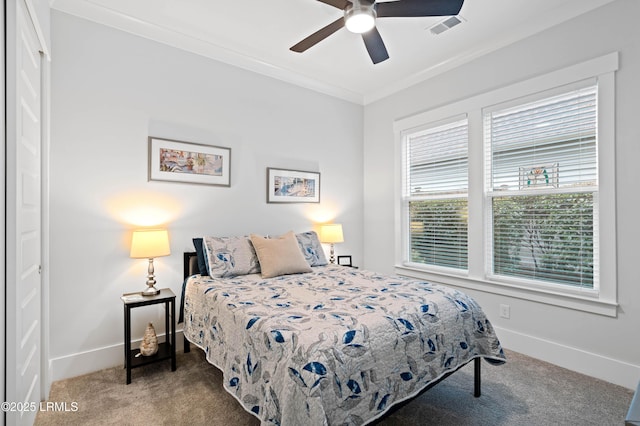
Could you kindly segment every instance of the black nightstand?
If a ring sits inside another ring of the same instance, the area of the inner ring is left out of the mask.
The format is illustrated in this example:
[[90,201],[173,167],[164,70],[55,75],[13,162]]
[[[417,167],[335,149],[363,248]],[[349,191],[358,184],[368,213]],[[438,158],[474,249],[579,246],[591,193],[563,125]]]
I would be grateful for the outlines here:
[[[167,359],[171,359],[171,370],[176,371],[175,319],[175,295],[170,288],[160,289],[160,294],[153,296],[143,296],[139,293],[124,294],[121,298],[124,304],[124,332],[125,346],[124,353],[125,357],[126,379],[127,384],[131,384],[131,370],[138,367]],[[158,344],[158,349],[157,353],[151,356],[135,356],[141,351],[138,349],[131,349],[131,309],[142,306],[155,305],[153,304],[165,303],[165,342]]]

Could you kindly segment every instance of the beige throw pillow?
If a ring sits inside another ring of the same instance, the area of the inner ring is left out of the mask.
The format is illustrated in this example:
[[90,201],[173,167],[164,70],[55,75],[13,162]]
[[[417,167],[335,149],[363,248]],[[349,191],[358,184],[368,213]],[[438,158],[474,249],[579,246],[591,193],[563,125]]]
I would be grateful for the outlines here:
[[281,236],[273,238],[265,238],[255,234],[251,234],[250,238],[259,260],[262,277],[266,278],[275,277],[281,275],[307,272],[311,272],[311,268],[305,258],[300,249],[294,233],[291,231]]

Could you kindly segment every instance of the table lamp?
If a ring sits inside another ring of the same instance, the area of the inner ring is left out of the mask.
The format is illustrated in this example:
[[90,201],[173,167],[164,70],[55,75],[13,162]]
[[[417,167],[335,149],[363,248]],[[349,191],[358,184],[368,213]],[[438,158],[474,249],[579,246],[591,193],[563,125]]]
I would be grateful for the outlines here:
[[130,256],[132,258],[148,258],[149,262],[147,280],[147,288],[140,293],[144,296],[151,296],[156,295],[160,292],[155,286],[156,282],[154,274],[154,270],[153,259],[157,257],[166,256],[170,254],[170,250],[168,234],[167,230],[161,229],[147,229],[143,230],[137,230],[133,232]]
[[320,231],[320,241],[323,243],[330,243],[330,263],[335,263],[334,247],[334,243],[340,243],[344,241],[343,237],[342,224],[326,224],[321,226]]

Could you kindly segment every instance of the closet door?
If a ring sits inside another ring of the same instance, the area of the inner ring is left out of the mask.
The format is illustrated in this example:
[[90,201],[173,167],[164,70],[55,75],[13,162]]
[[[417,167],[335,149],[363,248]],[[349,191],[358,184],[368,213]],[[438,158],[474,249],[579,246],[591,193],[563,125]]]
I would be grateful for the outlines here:
[[[5,132],[6,128],[5,115],[5,105],[4,100],[6,100],[5,87],[5,63],[6,59],[5,55],[4,42],[5,27],[4,8],[0,8],[0,56],[2,60],[0,64],[0,91],[3,101],[0,105],[0,120],[2,132],[0,134],[0,146],[5,148]],[[0,279],[2,283],[2,289],[6,288],[5,263],[5,247],[6,243],[5,232],[5,196],[0,197],[0,238],[4,243],[0,245]],[[5,384],[5,316],[0,314],[0,377],[1,383]],[[0,187],[5,189],[5,173],[6,169],[5,156],[5,150],[0,148]],[[0,289],[0,306],[6,310],[5,297],[5,292]],[[0,391],[2,401],[6,401],[4,385]],[[0,425],[4,425],[4,415],[0,413]]]
[[[8,0],[6,4],[6,95],[7,99],[6,212],[6,287],[6,401],[28,404],[32,407],[37,407],[41,400],[42,312],[41,248],[42,244],[41,166],[42,131],[41,112],[42,108],[41,85],[42,78],[40,45],[31,19],[22,0]],[[7,424],[32,425],[37,411],[29,409],[18,412],[7,413]]]

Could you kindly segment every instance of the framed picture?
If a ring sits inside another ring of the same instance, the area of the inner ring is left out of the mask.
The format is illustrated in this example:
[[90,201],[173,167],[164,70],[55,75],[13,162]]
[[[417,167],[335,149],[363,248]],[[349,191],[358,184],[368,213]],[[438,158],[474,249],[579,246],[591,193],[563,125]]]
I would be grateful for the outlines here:
[[267,168],[267,203],[320,203],[320,173],[272,168]]
[[229,148],[165,139],[149,137],[149,165],[148,180],[166,181],[223,186],[230,186],[231,149]]
[[349,267],[353,266],[352,263],[352,257],[349,255],[340,255],[338,256],[337,257],[337,261],[338,265],[345,266],[349,266]]

